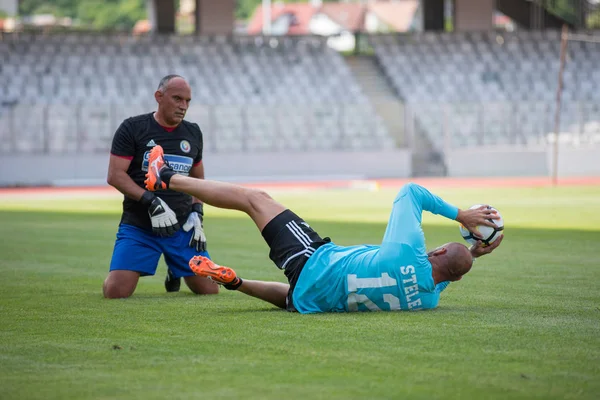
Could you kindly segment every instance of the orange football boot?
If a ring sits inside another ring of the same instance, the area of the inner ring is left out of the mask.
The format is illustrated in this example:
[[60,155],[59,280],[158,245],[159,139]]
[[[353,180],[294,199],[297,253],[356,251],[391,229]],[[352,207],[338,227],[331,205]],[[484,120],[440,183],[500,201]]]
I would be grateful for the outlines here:
[[238,284],[240,280],[237,276],[235,271],[228,267],[218,265],[208,258],[203,256],[194,256],[189,263],[190,268],[196,275],[208,278],[219,284],[230,286]]
[[161,180],[160,175],[160,171],[165,165],[163,148],[159,145],[155,145],[152,149],[149,155],[148,164],[148,171],[146,174],[146,178],[144,182],[146,187],[150,191],[155,191],[161,189],[167,189],[166,184]]

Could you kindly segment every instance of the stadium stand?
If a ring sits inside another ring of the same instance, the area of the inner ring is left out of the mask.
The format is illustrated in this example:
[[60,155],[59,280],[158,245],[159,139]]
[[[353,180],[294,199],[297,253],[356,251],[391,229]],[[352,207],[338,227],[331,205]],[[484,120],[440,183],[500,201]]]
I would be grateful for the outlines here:
[[192,86],[194,99],[187,118],[199,122],[205,134],[206,146],[213,151],[289,150],[294,151],[354,149],[376,149],[394,147],[394,142],[339,54],[327,47],[325,40],[315,37],[234,37],[132,36],[89,34],[69,34],[39,35],[21,33],[3,35],[0,45],[0,57],[4,60],[0,68],[0,152],[34,152],[58,153],[107,151],[115,129],[124,118],[154,109],[153,93],[160,78],[168,73],[177,73],[187,78]]
[[[560,59],[560,31],[502,32],[426,33],[412,35],[381,35],[369,37],[377,58],[388,79],[405,103],[414,120],[413,135],[426,135],[437,150],[448,148],[502,145],[534,145],[547,143],[549,133],[553,132],[555,102]],[[599,43],[570,42],[565,72],[560,131],[561,139],[575,143],[588,142],[600,143],[600,49]]]

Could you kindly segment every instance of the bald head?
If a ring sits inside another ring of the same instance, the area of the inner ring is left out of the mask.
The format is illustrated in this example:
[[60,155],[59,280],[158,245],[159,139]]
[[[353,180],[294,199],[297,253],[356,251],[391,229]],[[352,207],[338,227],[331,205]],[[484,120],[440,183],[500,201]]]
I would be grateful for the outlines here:
[[429,258],[434,270],[434,275],[438,275],[436,281],[440,282],[445,281],[456,281],[471,270],[473,260],[471,253],[467,247],[460,243],[452,242],[441,246],[429,253]]
[[172,84],[177,86],[181,86],[181,85],[189,87],[189,86],[186,80],[182,76],[174,74],[173,74],[163,77],[160,81],[157,90],[163,93],[165,93],[170,85]]
[[158,104],[158,109],[156,115],[157,119],[163,126],[172,127],[177,126],[184,118],[191,100],[191,88],[185,79],[178,75],[166,75],[160,82],[155,94],[155,98]]
[[459,278],[469,272],[472,266],[472,257],[470,252],[467,247],[462,244],[458,243],[448,243],[446,246],[447,251],[446,255],[448,260],[448,271],[451,276]]

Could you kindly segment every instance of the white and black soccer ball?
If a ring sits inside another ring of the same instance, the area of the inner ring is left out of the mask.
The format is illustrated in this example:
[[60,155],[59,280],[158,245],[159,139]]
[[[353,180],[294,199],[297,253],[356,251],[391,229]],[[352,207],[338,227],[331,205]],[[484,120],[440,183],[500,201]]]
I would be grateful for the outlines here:
[[[497,226],[494,228],[490,227],[481,225],[477,227],[479,231],[484,236],[481,238],[479,238],[474,234],[468,230],[461,224],[459,227],[461,235],[465,241],[472,245],[477,243],[478,240],[482,240],[483,246],[488,246],[501,236],[504,228],[504,224],[503,219],[498,210],[492,207],[488,206],[488,209],[495,210],[500,218],[498,219],[489,219],[489,221],[494,223]],[[478,204],[473,206],[469,209],[475,209],[483,206]]]

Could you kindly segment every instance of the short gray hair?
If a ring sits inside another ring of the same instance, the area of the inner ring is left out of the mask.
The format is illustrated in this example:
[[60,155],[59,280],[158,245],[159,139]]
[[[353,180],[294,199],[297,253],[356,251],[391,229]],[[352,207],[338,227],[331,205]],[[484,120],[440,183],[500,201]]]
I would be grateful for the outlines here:
[[176,78],[181,78],[185,80],[186,79],[181,76],[176,74],[171,74],[162,78],[159,83],[158,88],[157,90],[163,93],[165,92],[169,82],[173,79]]

